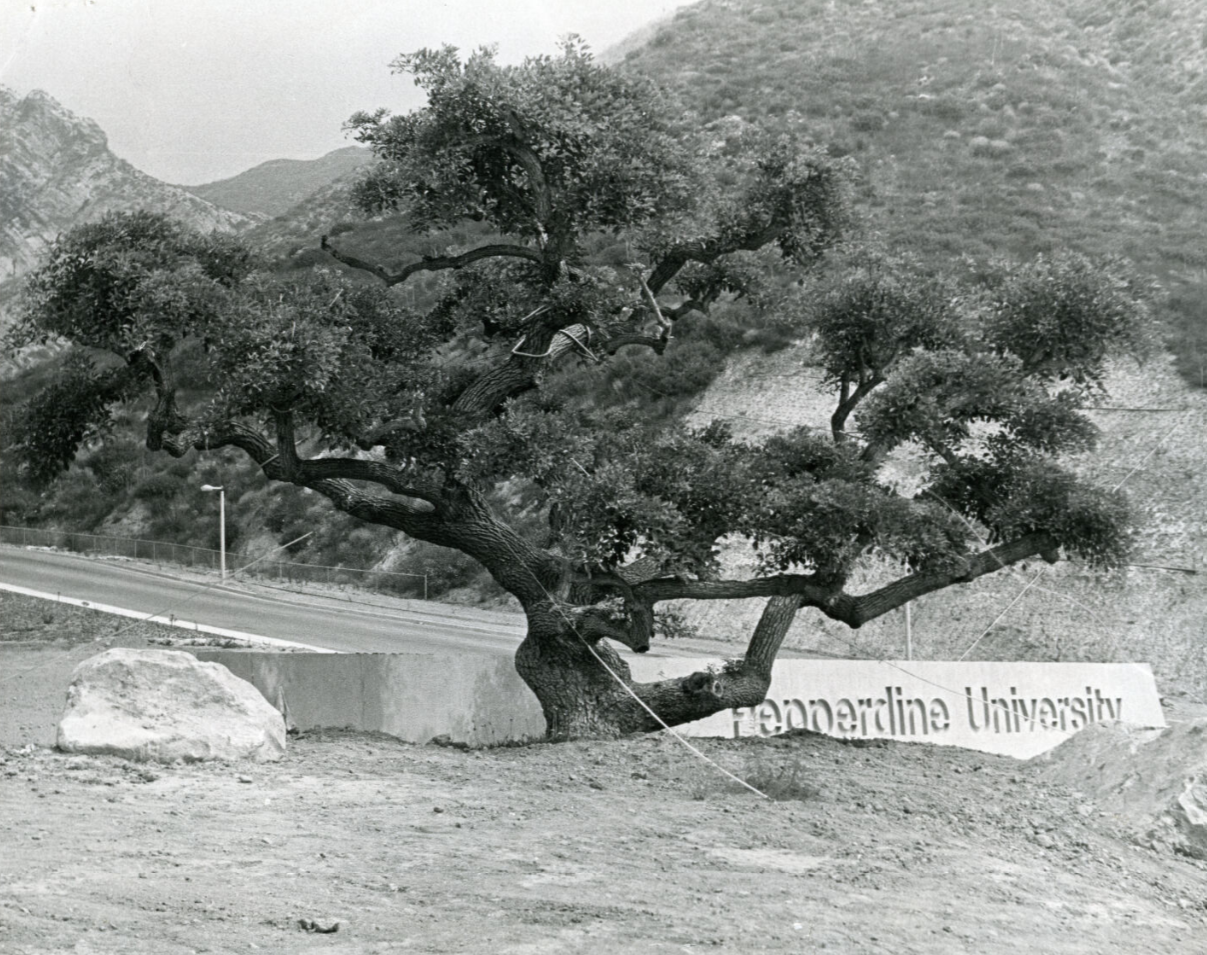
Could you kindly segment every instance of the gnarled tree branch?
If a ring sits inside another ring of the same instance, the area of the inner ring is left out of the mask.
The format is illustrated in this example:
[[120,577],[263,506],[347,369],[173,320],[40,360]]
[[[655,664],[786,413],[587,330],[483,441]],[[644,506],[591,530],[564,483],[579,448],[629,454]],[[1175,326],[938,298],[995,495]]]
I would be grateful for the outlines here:
[[800,594],[772,597],[768,600],[748,646],[743,662],[743,669],[765,676],[769,683],[772,673],[772,668],[780,648],[802,602]]
[[636,333],[624,333],[611,338],[604,342],[599,350],[610,356],[624,347],[635,345],[649,348],[659,355],[664,353],[669,340],[664,336],[657,337]]
[[351,458],[314,458],[301,463],[300,482],[310,487],[317,481],[336,479],[370,482],[379,485],[394,494],[424,501],[437,508],[445,501],[443,490],[436,481],[418,481],[395,466],[384,462]]
[[581,351],[586,345],[573,333],[575,327],[582,328],[582,338],[586,337],[584,325],[563,328],[550,324],[535,328],[523,341],[524,351],[513,350],[505,362],[482,375],[459,395],[453,405],[453,410],[473,414],[490,414],[508,398],[532,387],[541,369],[572,351]]
[[849,388],[849,378],[844,377],[842,383],[841,401],[831,417],[831,429],[835,442],[845,441],[848,437],[845,431],[846,421],[859,403],[879,385],[887,380],[878,373],[873,373],[868,376],[861,376],[860,382],[853,392]]
[[675,246],[664,255],[654,268],[647,283],[652,294],[657,295],[689,261],[693,261],[707,265],[724,255],[739,251],[756,251],[780,237],[789,227],[789,221],[777,219],[771,222],[725,241],[718,238],[707,239]]
[[683,598],[701,600],[734,599],[770,596],[799,596],[802,606],[813,606],[830,618],[857,628],[917,598],[957,583],[966,583],[1020,561],[1038,556],[1051,563],[1058,559],[1059,544],[1050,534],[1037,532],[1009,541],[966,558],[950,571],[911,574],[868,594],[853,596],[819,584],[815,576],[784,574],[743,581],[728,580],[708,581],[661,578],[633,587],[635,595],[652,602]]
[[523,246],[501,243],[482,246],[459,255],[447,256],[426,256],[393,274],[380,265],[340,251],[330,244],[325,234],[321,240],[321,248],[328,253],[337,261],[356,269],[366,271],[378,277],[388,286],[400,285],[416,273],[459,269],[478,261],[489,258],[505,257],[520,258],[542,265],[546,259],[539,251]]

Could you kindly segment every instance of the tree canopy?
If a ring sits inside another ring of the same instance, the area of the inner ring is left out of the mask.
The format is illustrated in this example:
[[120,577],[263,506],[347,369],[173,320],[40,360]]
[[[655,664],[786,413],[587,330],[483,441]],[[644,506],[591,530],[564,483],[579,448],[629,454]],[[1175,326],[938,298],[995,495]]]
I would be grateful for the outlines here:
[[[400,215],[417,234],[477,221],[482,240],[389,267],[322,240],[332,266],[287,280],[268,271],[239,240],[196,234],[156,214],[113,215],[61,237],[29,281],[18,341],[61,335],[80,355],[13,435],[31,470],[44,478],[65,467],[81,443],[102,437],[112,404],[150,393],[146,444],[174,455],[230,447],[244,450],[268,478],[316,490],[344,512],[471,555],[521,603],[530,626],[516,665],[543,705],[552,737],[648,730],[762,700],[780,642],[802,606],[856,627],[917,597],[1033,557],[1074,557],[1106,569],[1124,561],[1132,530],[1125,497],[1089,484],[1061,465],[1060,454],[1092,448],[1096,431],[1080,409],[1113,355],[1143,348],[1147,289],[1119,262],[1093,263],[1072,253],[1021,265],[996,263],[963,280],[929,273],[900,256],[851,243],[850,164],[787,132],[749,132],[734,140],[695,128],[647,81],[599,65],[573,40],[558,55],[502,67],[489,51],[422,50],[394,62],[428,92],[428,106],[407,116],[359,112],[348,126],[378,157],[355,192],[367,215]],[[634,353],[673,367],[688,329],[724,314],[730,350],[768,324],[811,347],[835,398],[831,419],[756,442],[739,440],[721,423],[693,430],[659,412],[659,387],[624,374]],[[646,685],[633,682],[609,639],[643,651],[659,633],[657,605],[671,599],[766,598],[766,608],[744,657],[718,672]],[[904,493],[885,478],[884,463],[904,444],[926,451],[932,463],[921,491]],[[185,408],[179,397],[180,354],[199,346],[209,394]],[[747,541],[759,558],[754,576],[725,580],[718,555],[733,541]],[[896,580],[863,594],[847,590],[868,560],[898,568]],[[397,289],[426,272],[441,276],[438,294],[407,305]],[[523,495],[491,495],[504,482]],[[335,262],[373,281],[352,281]]]

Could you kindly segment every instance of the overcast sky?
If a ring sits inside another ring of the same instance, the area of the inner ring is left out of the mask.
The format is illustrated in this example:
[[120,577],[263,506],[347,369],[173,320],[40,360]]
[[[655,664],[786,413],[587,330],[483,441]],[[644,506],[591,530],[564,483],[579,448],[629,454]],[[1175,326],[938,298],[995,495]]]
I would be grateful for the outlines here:
[[340,126],[354,111],[384,106],[401,113],[422,103],[410,77],[391,75],[387,66],[399,53],[449,43],[466,50],[495,43],[504,62],[517,62],[527,55],[555,52],[558,37],[577,32],[598,52],[691,0],[0,0],[0,82],[22,94],[42,88],[75,113],[95,119],[107,133],[112,151],[166,182],[193,184],[224,178],[272,158],[314,158],[348,143]]

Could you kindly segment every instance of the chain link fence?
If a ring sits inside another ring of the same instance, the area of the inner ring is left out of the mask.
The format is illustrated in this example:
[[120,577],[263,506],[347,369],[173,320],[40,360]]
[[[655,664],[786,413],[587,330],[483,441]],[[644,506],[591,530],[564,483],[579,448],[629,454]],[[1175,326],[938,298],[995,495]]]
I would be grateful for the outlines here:
[[[0,543],[29,547],[40,547],[79,553],[147,561],[218,572],[221,554],[217,550],[173,543],[39,528],[16,527],[0,525]],[[345,588],[352,587],[408,597],[428,599],[428,579],[425,575],[310,564],[264,558],[240,568],[231,565],[229,573],[298,585],[310,585]]]

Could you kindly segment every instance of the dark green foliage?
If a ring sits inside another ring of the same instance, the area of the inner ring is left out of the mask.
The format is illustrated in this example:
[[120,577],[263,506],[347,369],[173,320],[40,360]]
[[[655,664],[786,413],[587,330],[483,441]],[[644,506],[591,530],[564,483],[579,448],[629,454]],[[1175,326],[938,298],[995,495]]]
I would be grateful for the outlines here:
[[688,198],[683,156],[666,132],[666,110],[648,81],[601,68],[573,37],[563,47],[563,56],[531,58],[519,67],[499,67],[491,50],[479,50],[462,63],[455,49],[425,50],[399,57],[393,65],[395,72],[411,74],[429,96],[428,111],[390,118],[384,111],[357,114],[348,122],[358,140],[371,146],[382,160],[359,186],[358,199],[366,209],[374,211],[403,206],[419,229],[456,224],[465,219],[489,221],[502,232],[537,239],[540,225],[533,220],[530,176],[535,158],[567,226],[617,228],[638,224],[684,203]]
[[1185,380],[1201,388],[1207,389],[1207,287],[1199,288],[1189,287],[1171,295],[1164,304],[1163,314],[1170,328],[1168,346],[1173,353],[1179,371]]
[[884,375],[893,364],[917,349],[936,349],[958,343],[964,335],[959,308],[961,292],[948,281],[927,277],[910,259],[867,253],[854,256],[851,262],[809,296],[804,308],[805,325],[818,331],[820,360],[829,380],[836,384],[865,368],[869,374]]
[[25,314],[38,316],[36,325],[28,321],[18,325],[11,341],[18,345],[55,334],[79,344],[125,354],[143,349],[170,350],[181,336],[193,331],[222,308],[226,291],[246,277],[255,265],[254,255],[239,241],[216,233],[205,237],[157,213],[141,212],[130,214],[110,214],[97,223],[79,227],[57,240],[43,264],[25,283]]
[[1070,380],[1080,385],[1100,385],[1105,372],[1105,360],[1108,354],[1122,352],[1142,357],[1151,344],[1151,324],[1136,320],[1137,302],[1146,303],[1153,295],[1152,283],[1136,276],[1130,268],[1118,261],[1092,262],[1083,255],[1066,254],[1054,257],[1041,257],[1025,265],[1006,268],[994,277],[984,335],[997,347],[1018,356],[1027,372],[1048,380]]
[[438,378],[424,355],[442,329],[430,327],[382,289],[352,285],[335,276],[319,274],[286,285],[267,279],[247,284],[239,301],[231,306],[221,321],[210,324],[207,339],[210,381],[220,383],[210,411],[217,421],[240,415],[264,415],[274,408],[289,407],[315,424],[334,441],[349,441],[379,422],[404,413]]
[[743,513],[742,531],[753,539],[767,573],[797,567],[840,578],[850,574],[859,558],[874,550],[916,570],[941,569],[969,550],[968,527],[927,500],[910,501],[888,493],[876,482],[875,471],[850,442],[836,443],[804,428],[767,442],[763,452],[748,459],[759,487]]
[[723,350],[707,340],[685,339],[676,344],[662,360],[639,352],[617,359],[614,368],[609,368],[607,377],[615,384],[617,395],[628,401],[644,404],[650,399],[677,399],[694,397],[706,388],[724,368],[728,350]]
[[633,547],[640,543],[645,555],[656,558],[670,572],[699,573],[713,568],[717,552],[717,538],[732,526],[750,483],[732,444],[675,429],[655,437],[638,428],[628,428],[599,436],[583,470],[562,468],[550,482],[552,500],[562,516],[556,529],[570,553],[582,554],[591,564],[611,568],[625,561]]
[[119,500],[116,494],[105,493],[93,475],[81,468],[73,468],[56,483],[54,496],[49,500],[40,499],[28,515],[29,523],[43,523],[68,527],[72,530],[93,531],[104,521]]
[[181,481],[179,477],[166,473],[157,473],[150,476],[135,487],[132,495],[137,499],[150,501],[161,500],[169,500],[175,497],[181,487]]
[[91,359],[76,352],[68,358],[57,381],[12,415],[6,433],[7,442],[24,467],[31,482],[36,486],[43,486],[67,468],[83,442],[102,438],[110,429],[109,406],[136,393],[139,384],[137,374],[126,368],[99,370]]
[[1069,555],[1079,557],[1095,568],[1117,567],[1125,561],[1133,542],[1128,503],[1123,493],[1092,487],[1050,462],[1024,457],[1007,462],[966,460],[938,469],[930,494],[975,519],[988,530],[991,540],[998,541],[1040,530],[1050,533]]
[[138,482],[138,449],[135,443],[118,434],[115,426],[114,434],[99,447],[79,462],[93,474],[101,489],[107,493],[117,494],[132,489]]
[[886,385],[868,398],[859,413],[861,435],[870,443],[885,450],[912,439],[949,452],[970,436],[970,425],[976,421],[997,422],[1008,428],[1014,414],[1024,414],[1034,406],[1048,407],[1052,402],[1036,383],[1025,378],[1022,364],[1016,359],[949,349],[914,353],[906,357]]

